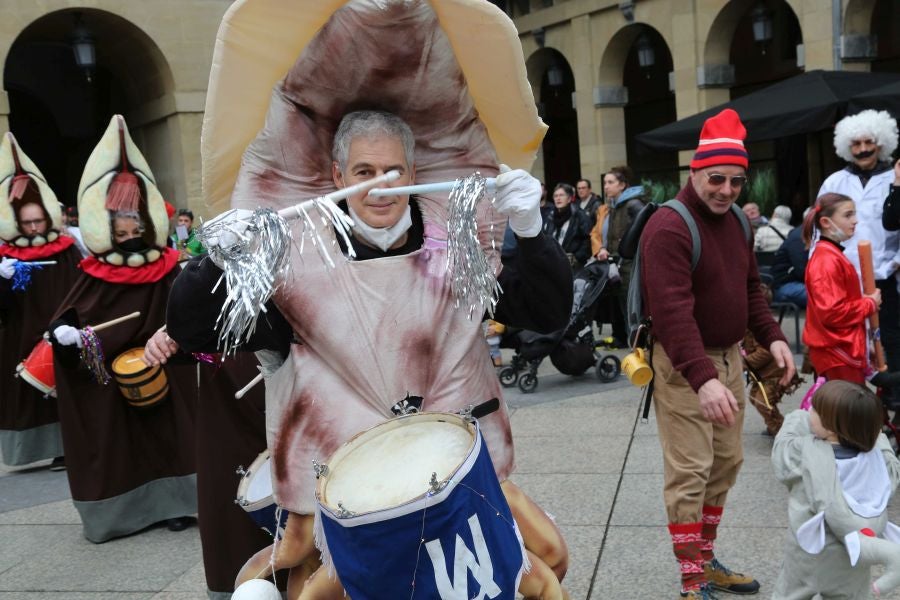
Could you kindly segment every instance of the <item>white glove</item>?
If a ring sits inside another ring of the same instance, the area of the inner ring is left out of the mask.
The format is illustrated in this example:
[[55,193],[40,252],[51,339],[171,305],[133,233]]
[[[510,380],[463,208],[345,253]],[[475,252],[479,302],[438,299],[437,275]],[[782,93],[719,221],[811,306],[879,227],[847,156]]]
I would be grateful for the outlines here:
[[522,238],[535,238],[542,229],[542,221],[540,209],[541,186],[539,181],[522,169],[510,170],[508,166],[500,164],[500,173],[496,179],[496,193],[493,207],[500,213],[508,217],[510,226],[516,235]]
[[214,227],[218,231],[205,241],[211,258],[221,269],[222,265],[215,258],[217,249],[227,249],[241,241],[249,226],[253,211],[245,209],[231,209],[217,216],[203,224],[202,230],[208,230]]
[[67,325],[60,325],[53,332],[54,337],[56,338],[60,345],[67,346],[75,345],[79,348],[83,348],[83,343],[81,337],[80,332],[77,328]]
[[16,259],[4,257],[0,262],[0,277],[7,279],[11,279],[15,273],[15,264],[19,261]]

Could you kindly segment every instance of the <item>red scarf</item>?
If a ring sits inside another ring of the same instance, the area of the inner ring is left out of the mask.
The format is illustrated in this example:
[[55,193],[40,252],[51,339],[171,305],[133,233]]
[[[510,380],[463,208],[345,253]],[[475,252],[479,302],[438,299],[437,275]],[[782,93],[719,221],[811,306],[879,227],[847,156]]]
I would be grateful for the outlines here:
[[171,248],[165,248],[160,259],[153,262],[136,267],[111,265],[100,261],[92,255],[84,259],[79,263],[79,267],[87,274],[99,279],[112,283],[133,284],[133,285],[158,282],[178,265],[178,252]]
[[56,240],[40,246],[20,247],[9,244],[0,245],[0,257],[7,257],[17,259],[23,261],[34,261],[46,259],[64,251],[74,244],[74,239],[68,236],[60,235]]

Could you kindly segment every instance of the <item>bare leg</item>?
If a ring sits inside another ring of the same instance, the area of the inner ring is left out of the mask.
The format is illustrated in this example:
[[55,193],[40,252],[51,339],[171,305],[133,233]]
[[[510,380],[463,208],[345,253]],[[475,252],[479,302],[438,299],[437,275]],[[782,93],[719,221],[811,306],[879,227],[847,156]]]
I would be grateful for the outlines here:
[[568,600],[569,596],[562,587],[553,570],[532,552],[528,551],[528,556],[531,563],[531,570],[523,575],[518,590],[526,600]]
[[306,583],[313,574],[322,565],[318,556],[312,556],[298,566],[291,569],[288,581],[287,592],[287,598],[299,598],[303,590]]
[[295,597],[288,594],[288,600],[346,600],[345,593],[336,574],[332,577],[328,572],[328,568],[320,567],[307,581],[300,595]]
[[531,500],[520,488],[507,479],[501,486],[522,535],[526,549],[541,559],[541,563],[550,568],[555,574],[558,581],[562,581],[567,571],[568,565],[568,550],[564,539],[555,524],[538,505]]
[[[283,538],[278,543],[275,561],[275,569],[292,568],[302,563],[315,552],[313,532],[313,516],[290,513],[288,517]],[[267,577],[271,572],[272,568],[269,562],[273,553],[271,545],[255,553],[241,569],[235,581],[235,588],[250,579]]]

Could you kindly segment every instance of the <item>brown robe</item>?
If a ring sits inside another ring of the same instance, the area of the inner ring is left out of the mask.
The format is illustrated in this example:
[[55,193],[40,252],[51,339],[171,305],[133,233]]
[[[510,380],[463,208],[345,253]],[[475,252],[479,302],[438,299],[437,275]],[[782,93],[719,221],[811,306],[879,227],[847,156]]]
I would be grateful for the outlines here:
[[234,394],[257,375],[256,361],[252,353],[238,353],[221,365],[201,364],[199,411],[197,422],[197,483],[200,532],[207,589],[215,595],[230,596],[236,576],[247,558],[272,542],[272,538],[263,531],[235,501],[240,478],[236,473],[237,466],[248,467],[266,447],[264,385],[260,382],[240,399],[235,399]]
[[28,356],[40,340],[59,304],[79,276],[78,263],[82,258],[75,245],[55,254],[38,260],[57,260],[57,265],[48,265],[32,273],[32,282],[24,292],[12,292],[10,280],[2,280],[0,294],[0,398],[0,457],[5,464],[13,467],[59,456],[63,453],[57,413],[57,404],[54,398],[45,398],[43,393],[16,375],[16,366]]
[[[68,476],[73,500],[82,518],[86,538],[96,543],[132,533],[159,521],[196,513],[195,440],[195,417],[197,402],[197,366],[167,364],[165,370],[170,388],[167,400],[148,409],[136,409],[129,406],[113,380],[107,385],[97,384],[79,360],[72,361],[73,347],[55,346],[54,351],[60,422],[63,435]],[[138,310],[142,315],[99,332],[107,369],[111,372],[111,361],[128,349],[144,346],[149,337],[164,323],[168,293],[179,270],[175,268],[157,282],[133,285],[113,283],[83,274],[58,309],[56,318],[79,328],[103,322]]]

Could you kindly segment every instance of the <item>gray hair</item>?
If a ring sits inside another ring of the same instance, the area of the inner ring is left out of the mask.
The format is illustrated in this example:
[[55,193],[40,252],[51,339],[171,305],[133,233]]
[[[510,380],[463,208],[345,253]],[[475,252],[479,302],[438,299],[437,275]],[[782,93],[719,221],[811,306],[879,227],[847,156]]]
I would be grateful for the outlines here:
[[779,219],[785,222],[789,222],[792,217],[792,210],[787,206],[783,205],[779,205],[774,208],[773,214],[773,218]]
[[119,210],[121,211],[109,211],[110,215],[110,225],[113,226],[115,219],[131,219],[137,222],[140,233],[145,233],[145,224],[139,212],[137,211]]
[[414,161],[415,140],[411,129],[407,123],[394,114],[382,111],[363,110],[349,113],[342,118],[334,138],[332,149],[332,159],[337,162],[342,173],[346,168],[351,142],[357,137],[372,137],[380,135],[385,135],[399,140],[403,147],[407,165],[412,168]]

